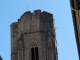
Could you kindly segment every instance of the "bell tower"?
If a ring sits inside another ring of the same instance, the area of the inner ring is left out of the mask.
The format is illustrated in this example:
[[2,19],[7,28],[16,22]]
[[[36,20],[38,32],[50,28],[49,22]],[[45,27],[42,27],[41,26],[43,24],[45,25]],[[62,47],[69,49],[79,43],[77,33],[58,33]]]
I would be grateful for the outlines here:
[[10,25],[11,27],[11,60],[58,60],[57,48],[56,39],[55,32],[54,23],[53,16],[52,14],[45,11],[41,12],[41,10],[34,10],[34,12],[32,13],[29,11],[25,12],[20,18],[19,20],[18,18],[18,22],[14,22]]

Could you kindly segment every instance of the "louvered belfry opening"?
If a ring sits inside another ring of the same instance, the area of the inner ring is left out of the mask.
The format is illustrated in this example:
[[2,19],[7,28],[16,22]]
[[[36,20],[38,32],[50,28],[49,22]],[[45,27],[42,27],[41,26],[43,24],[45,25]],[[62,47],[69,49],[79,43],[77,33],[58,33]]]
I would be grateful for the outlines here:
[[32,60],[39,60],[38,49],[38,47],[34,47],[36,48],[31,48],[31,56]]

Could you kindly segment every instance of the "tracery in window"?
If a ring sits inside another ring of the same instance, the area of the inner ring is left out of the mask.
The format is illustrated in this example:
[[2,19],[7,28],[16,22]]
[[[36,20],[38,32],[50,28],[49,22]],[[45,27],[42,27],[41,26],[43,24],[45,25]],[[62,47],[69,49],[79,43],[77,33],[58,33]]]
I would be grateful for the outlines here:
[[37,46],[38,42],[35,40],[34,39],[31,43],[31,59],[34,60],[39,60],[38,48],[38,44]]

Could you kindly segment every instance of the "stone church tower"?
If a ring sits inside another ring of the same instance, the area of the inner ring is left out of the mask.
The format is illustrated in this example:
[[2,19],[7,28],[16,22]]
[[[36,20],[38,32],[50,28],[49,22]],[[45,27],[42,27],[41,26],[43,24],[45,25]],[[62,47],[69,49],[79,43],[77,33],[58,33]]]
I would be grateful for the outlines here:
[[19,20],[18,18],[18,22],[14,22],[10,25],[11,27],[11,60],[58,60],[57,47],[56,43],[55,30],[53,23],[54,23],[53,16],[51,13],[45,12],[46,11],[41,12],[41,10],[36,10],[32,13],[29,11],[25,12],[20,18]]

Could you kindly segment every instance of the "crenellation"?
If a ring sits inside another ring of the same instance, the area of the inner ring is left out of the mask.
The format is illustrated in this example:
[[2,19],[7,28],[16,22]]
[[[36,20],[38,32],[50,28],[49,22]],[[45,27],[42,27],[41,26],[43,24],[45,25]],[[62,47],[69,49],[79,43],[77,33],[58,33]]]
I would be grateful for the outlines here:
[[38,17],[40,15],[41,11],[40,9],[38,10],[34,10],[33,14],[34,14]]
[[32,14],[31,11],[28,11],[24,13],[20,18],[22,18],[26,15],[28,15]]
[[34,10],[34,13],[38,13],[39,12],[40,14],[41,10],[39,8],[38,10]]
[[43,13],[49,16],[53,16],[54,15],[48,12],[44,11],[41,13]]

